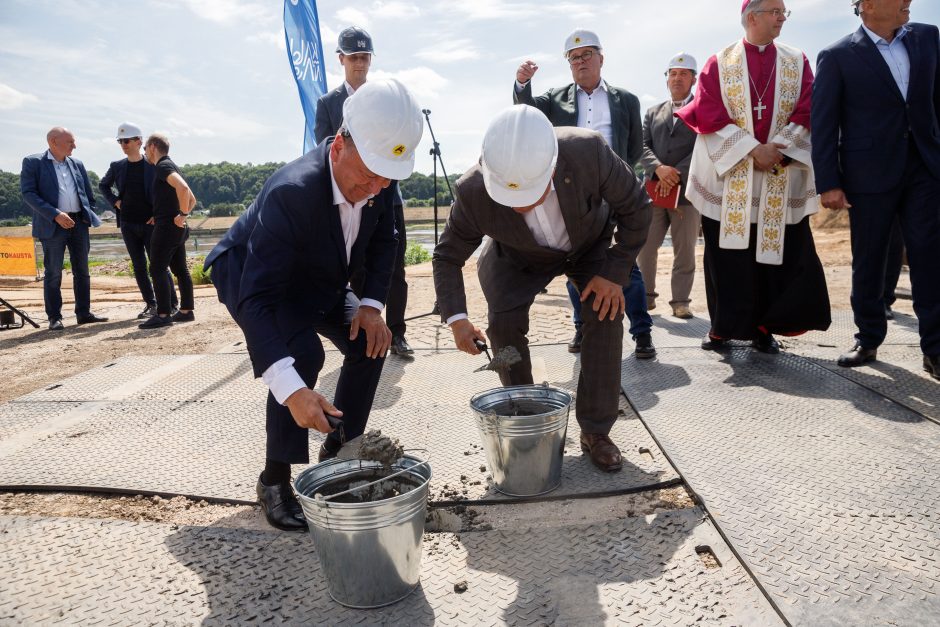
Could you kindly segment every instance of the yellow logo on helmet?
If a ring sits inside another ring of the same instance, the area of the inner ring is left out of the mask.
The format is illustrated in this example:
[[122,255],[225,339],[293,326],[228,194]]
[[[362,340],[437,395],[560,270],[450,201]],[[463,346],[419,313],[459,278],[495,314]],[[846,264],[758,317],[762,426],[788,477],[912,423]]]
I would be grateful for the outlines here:
[[519,184],[512,182],[511,182],[507,184],[507,187],[511,189],[517,189],[519,188]]
[[575,37],[574,42],[577,43],[581,43],[581,38],[579,37]]
[[405,145],[399,144],[392,149],[392,153],[396,156],[400,156],[406,151],[406,147],[404,146]]

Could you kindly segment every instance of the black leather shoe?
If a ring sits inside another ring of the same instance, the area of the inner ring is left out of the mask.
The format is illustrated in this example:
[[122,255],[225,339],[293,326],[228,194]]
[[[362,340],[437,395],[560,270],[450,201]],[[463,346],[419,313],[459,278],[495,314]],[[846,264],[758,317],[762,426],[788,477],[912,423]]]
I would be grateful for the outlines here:
[[582,451],[588,454],[592,462],[596,466],[602,470],[610,472],[617,471],[622,468],[622,456],[619,449],[606,434],[589,434],[581,432],[580,441]]
[[635,339],[636,345],[634,353],[637,359],[649,359],[656,356],[656,350],[653,344],[650,332],[638,335]]
[[716,351],[725,349],[728,345],[728,340],[714,337],[709,334],[704,337],[701,343],[701,348],[704,350]]
[[151,329],[171,326],[173,322],[170,316],[163,316],[155,315],[137,326],[141,329]]
[[924,355],[923,360],[923,364],[924,370],[930,374],[932,378],[940,380],[940,356],[930,356]]
[[877,355],[877,348],[868,349],[863,347],[857,342],[850,351],[841,355],[837,361],[838,365],[844,367],[857,367],[876,359]]
[[48,327],[50,331],[59,331],[64,330],[64,326],[61,319],[55,319],[49,321],[49,327]]
[[770,354],[779,354],[780,350],[780,343],[769,333],[767,334],[761,334],[758,339],[754,340],[752,343],[752,347],[763,353]]
[[398,335],[393,336],[390,349],[391,353],[403,357],[412,357],[415,353],[404,337],[405,336]]
[[577,328],[575,334],[568,344],[568,353],[580,353],[583,336],[581,328]]
[[195,321],[195,316],[192,310],[187,313],[184,313],[178,310],[178,311],[169,317],[174,323],[185,322],[190,322]]
[[267,486],[263,484],[259,475],[256,490],[259,502],[269,524],[276,528],[286,531],[306,531],[308,527],[300,505],[293,493],[288,483],[283,483],[272,486]]
[[97,316],[92,313],[77,318],[77,324],[80,325],[95,323],[107,322],[110,318]]

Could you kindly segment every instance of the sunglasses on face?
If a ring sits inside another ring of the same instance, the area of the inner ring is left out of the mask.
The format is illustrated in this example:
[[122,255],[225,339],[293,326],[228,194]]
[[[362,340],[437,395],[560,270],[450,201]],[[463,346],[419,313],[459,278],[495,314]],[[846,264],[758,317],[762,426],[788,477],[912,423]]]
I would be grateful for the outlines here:
[[139,141],[139,138],[121,138],[123,139],[118,139],[117,142],[122,145],[126,145],[134,141]]

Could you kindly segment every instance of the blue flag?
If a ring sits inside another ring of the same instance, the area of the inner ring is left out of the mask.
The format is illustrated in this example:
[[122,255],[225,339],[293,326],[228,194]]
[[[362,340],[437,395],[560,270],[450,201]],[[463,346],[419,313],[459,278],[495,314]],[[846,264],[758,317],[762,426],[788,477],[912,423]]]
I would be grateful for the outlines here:
[[284,0],[284,25],[287,50],[298,89],[306,121],[305,126],[303,154],[305,154],[317,145],[314,133],[316,109],[318,100],[327,90],[326,80],[323,62],[323,54],[319,31],[319,24],[315,0]]

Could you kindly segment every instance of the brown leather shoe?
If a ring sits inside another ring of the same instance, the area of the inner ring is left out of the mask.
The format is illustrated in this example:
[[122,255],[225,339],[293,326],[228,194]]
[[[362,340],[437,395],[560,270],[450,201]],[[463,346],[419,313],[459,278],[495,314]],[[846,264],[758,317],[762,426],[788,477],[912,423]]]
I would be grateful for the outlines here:
[[608,472],[619,471],[622,467],[622,457],[618,448],[606,434],[591,434],[582,432],[580,436],[581,447],[582,451],[588,453],[592,462],[600,469]]

